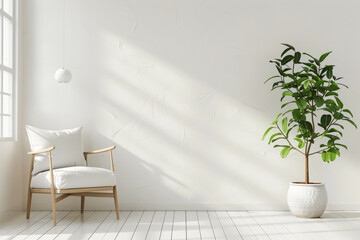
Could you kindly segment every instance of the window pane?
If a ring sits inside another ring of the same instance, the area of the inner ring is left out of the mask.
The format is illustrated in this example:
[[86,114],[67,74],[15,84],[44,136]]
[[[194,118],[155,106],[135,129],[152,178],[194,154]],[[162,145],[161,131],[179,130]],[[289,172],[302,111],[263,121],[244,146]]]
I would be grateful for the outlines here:
[[3,89],[2,91],[9,94],[12,94],[12,74],[6,71],[4,71],[3,80]]
[[12,33],[13,29],[12,22],[10,22],[10,20],[5,17],[3,17],[3,60],[4,66],[6,66],[10,68],[12,68],[12,59],[13,61],[12,54],[13,50],[12,41],[13,36]]
[[12,130],[13,132],[12,125],[12,118],[8,116],[4,116],[3,119],[3,137],[12,137]]
[[12,114],[12,96],[7,95],[3,94],[3,114]]
[[4,5],[3,7],[4,11],[10,15],[11,16],[12,16],[13,8],[13,0],[3,0],[3,5]]

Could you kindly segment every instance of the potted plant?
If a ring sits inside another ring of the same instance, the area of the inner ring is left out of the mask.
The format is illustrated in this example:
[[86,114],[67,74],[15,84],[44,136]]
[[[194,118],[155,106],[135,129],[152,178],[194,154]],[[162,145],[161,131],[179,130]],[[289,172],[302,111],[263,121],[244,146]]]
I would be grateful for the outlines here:
[[345,108],[343,103],[339,97],[338,90],[347,86],[340,82],[342,78],[334,76],[334,65],[325,65],[324,61],[331,52],[324,53],[318,59],[307,53],[301,53],[292,46],[288,44],[283,44],[285,48],[281,55],[281,57],[271,61],[276,67],[278,74],[268,79],[265,83],[269,81],[274,81],[271,90],[279,89],[283,92],[281,99],[283,112],[278,115],[271,125],[265,132],[263,136],[263,141],[270,132],[272,132],[267,143],[274,144],[273,148],[281,148],[280,156],[285,159],[291,151],[296,151],[304,157],[305,163],[305,177],[304,182],[292,182],[289,187],[288,194],[288,204],[291,211],[296,217],[305,217],[309,218],[320,217],[325,210],[327,202],[327,195],[325,187],[323,183],[318,183],[310,182],[309,177],[309,158],[321,155],[322,160],[328,163],[335,160],[340,154],[340,148],[348,149],[345,145],[340,143],[342,136],[343,123],[348,122],[357,128],[356,124],[351,120],[353,116],[350,110]]

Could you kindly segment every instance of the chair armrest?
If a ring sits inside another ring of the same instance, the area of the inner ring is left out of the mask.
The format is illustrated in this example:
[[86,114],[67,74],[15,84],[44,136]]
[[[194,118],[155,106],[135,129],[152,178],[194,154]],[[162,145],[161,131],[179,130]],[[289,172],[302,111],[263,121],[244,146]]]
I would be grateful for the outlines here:
[[52,146],[52,147],[45,149],[37,151],[29,152],[28,151],[28,155],[34,155],[43,153],[50,152],[55,149],[55,146]]
[[105,152],[110,151],[116,148],[116,146],[112,146],[110,147],[98,150],[86,152],[84,152],[84,155],[92,154],[96,154]]
[[112,146],[110,147],[98,150],[88,152],[84,152],[83,154],[86,162],[86,166],[88,164],[87,161],[87,155],[90,154],[96,154],[106,152],[110,152],[110,159],[111,169],[114,173],[114,167],[113,158],[112,149],[113,151],[116,147],[117,146]]

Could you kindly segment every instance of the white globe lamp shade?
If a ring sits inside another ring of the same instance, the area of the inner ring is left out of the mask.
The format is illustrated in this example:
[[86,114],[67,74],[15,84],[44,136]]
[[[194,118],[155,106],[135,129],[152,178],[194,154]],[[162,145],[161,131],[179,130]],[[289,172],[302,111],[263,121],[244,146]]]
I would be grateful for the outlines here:
[[60,68],[56,70],[55,75],[55,80],[59,83],[69,83],[71,81],[72,75],[71,71],[67,69],[63,68]]

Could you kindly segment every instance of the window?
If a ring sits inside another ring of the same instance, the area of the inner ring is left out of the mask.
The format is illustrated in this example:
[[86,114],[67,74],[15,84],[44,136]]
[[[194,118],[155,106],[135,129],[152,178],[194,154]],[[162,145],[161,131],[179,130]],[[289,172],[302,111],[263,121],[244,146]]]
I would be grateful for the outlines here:
[[14,140],[16,135],[16,81],[15,60],[16,34],[15,36],[16,31],[15,0],[0,0],[0,140]]

